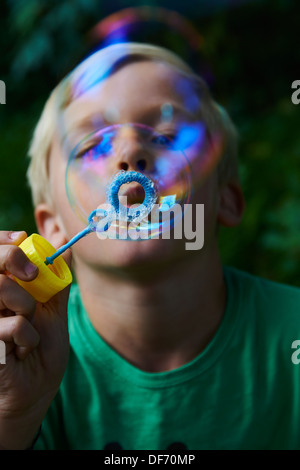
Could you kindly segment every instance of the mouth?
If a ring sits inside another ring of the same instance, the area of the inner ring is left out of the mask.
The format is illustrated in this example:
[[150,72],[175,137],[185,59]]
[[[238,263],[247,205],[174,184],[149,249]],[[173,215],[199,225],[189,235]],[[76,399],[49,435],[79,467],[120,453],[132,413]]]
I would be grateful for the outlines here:
[[119,191],[119,199],[121,204],[125,207],[129,208],[135,204],[141,204],[144,202],[145,198],[145,193],[144,189],[141,185],[134,182],[130,183],[127,183],[122,185]]

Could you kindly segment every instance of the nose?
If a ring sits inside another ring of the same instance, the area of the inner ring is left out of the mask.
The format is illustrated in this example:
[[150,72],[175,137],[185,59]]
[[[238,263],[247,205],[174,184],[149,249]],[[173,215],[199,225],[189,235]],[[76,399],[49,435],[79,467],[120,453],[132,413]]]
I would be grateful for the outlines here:
[[123,126],[119,131],[114,142],[114,152],[116,159],[117,170],[132,171],[150,171],[152,166],[152,159],[149,151],[143,143],[141,136],[139,134],[138,130],[130,126]]

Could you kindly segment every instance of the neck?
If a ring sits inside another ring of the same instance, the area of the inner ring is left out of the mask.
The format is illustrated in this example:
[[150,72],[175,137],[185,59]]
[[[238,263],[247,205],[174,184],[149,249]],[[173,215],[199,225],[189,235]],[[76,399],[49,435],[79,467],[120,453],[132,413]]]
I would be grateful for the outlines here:
[[191,256],[189,261],[180,261],[178,265],[159,277],[143,280],[138,275],[129,277],[119,273],[105,273],[100,270],[89,275],[89,269],[80,266],[77,277],[81,292],[83,303],[94,327],[106,342],[127,360],[144,371],[157,372],[175,369],[194,359],[207,345],[215,334],[224,313],[226,296],[221,263],[216,249],[212,254],[201,255],[202,259]]

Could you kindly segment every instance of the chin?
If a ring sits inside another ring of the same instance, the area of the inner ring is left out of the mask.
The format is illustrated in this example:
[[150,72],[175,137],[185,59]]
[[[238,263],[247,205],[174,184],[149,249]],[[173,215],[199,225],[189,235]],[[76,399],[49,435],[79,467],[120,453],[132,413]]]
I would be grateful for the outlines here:
[[109,269],[118,269],[132,271],[142,271],[154,269],[158,270],[164,268],[164,266],[172,264],[180,257],[184,257],[185,249],[183,240],[166,240],[162,239],[144,240],[135,241],[115,240],[105,239],[107,240],[98,240],[98,246],[94,246],[93,254],[92,258],[94,262]]

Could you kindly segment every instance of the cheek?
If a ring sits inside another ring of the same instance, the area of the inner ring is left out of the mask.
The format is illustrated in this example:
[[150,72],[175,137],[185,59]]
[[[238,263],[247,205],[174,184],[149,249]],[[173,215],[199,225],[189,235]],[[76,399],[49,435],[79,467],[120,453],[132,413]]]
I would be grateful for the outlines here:
[[53,152],[50,158],[49,172],[49,176],[52,200],[56,202],[56,207],[58,203],[59,205],[59,201],[65,197],[66,197],[65,188],[65,177],[66,165],[61,156],[57,155]]
[[53,160],[53,164],[50,170],[51,199],[52,199],[55,209],[57,215],[59,219],[66,237],[68,239],[72,238],[74,235],[84,229],[86,225],[80,219],[72,208],[69,202],[66,191],[65,184],[65,165],[60,162]]
[[91,162],[84,159],[78,159],[73,160],[68,166],[66,170],[65,181],[66,189],[73,209],[86,222],[91,212],[97,209],[99,205],[104,204],[106,199],[106,183],[109,179],[105,174],[103,166],[103,162],[95,160]]
[[215,233],[217,222],[219,206],[219,190],[218,186],[217,181],[214,177],[210,177],[199,189],[198,187],[195,192],[192,200],[193,204],[204,204],[204,228],[206,239],[211,233]]

